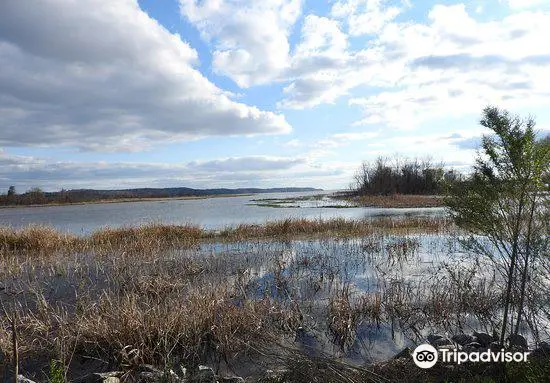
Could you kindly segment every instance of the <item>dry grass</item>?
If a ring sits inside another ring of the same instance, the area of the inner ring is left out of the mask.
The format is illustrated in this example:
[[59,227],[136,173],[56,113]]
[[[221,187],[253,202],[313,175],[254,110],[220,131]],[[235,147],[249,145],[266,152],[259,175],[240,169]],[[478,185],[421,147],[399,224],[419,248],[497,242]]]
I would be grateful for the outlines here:
[[[296,306],[285,304],[266,297],[260,300],[243,298],[241,286],[224,277],[222,272],[210,274],[206,260],[202,264],[181,254],[170,258],[152,259],[148,256],[113,253],[112,257],[82,255],[71,260],[72,264],[68,266],[65,255],[46,259],[16,255],[3,261],[5,263],[14,259],[24,266],[1,268],[0,281],[10,282],[5,292],[0,292],[0,296],[8,314],[17,311],[20,349],[19,354],[21,361],[58,360],[65,366],[74,366],[82,361],[81,356],[93,357],[116,367],[132,368],[143,363],[165,366],[175,363],[193,364],[211,360],[231,360],[245,352],[249,353],[254,344],[268,343],[294,331],[300,320]],[[10,363],[11,342],[8,319],[0,313],[0,352],[5,351],[5,363]],[[16,304],[4,300],[12,296]],[[27,276],[30,270],[37,275]]]
[[126,294],[122,297],[103,296],[97,304],[88,306],[76,319],[76,325],[67,326],[75,331],[73,337],[78,340],[78,351],[93,355],[101,356],[110,355],[114,360],[124,348],[133,350],[134,360],[124,362],[136,364],[149,363],[162,366],[175,360],[188,363],[194,361],[199,362],[213,357],[231,360],[245,349],[244,345],[265,342],[280,333],[281,310],[274,303],[267,300],[255,301],[243,301],[238,307],[232,297],[231,290],[224,287],[197,288],[185,296],[185,304],[175,297],[158,302],[154,299],[145,299],[141,294]]
[[289,219],[258,224],[243,224],[218,231],[209,231],[194,225],[176,225],[153,223],[134,227],[112,228],[104,228],[84,237],[79,237],[66,233],[59,232],[49,226],[30,226],[19,229],[0,227],[0,254],[24,253],[45,255],[60,252],[68,253],[89,250],[107,255],[113,252],[138,253],[149,254],[175,248],[189,248],[201,243],[215,241],[232,242],[259,239],[290,239],[308,237],[349,237],[370,235],[376,232],[412,233],[416,232],[439,233],[448,231],[451,227],[451,221],[445,217],[423,218],[377,218],[370,220],[350,220],[339,218],[323,220]]
[[341,218],[323,220],[291,219],[269,222],[261,225],[253,224],[244,224],[228,228],[210,237],[221,240],[235,240],[281,238],[296,238],[312,236],[346,236],[350,237],[370,235],[382,231],[387,232],[391,231],[400,232],[426,232],[435,233],[447,231],[451,226],[451,221],[444,217],[427,218],[423,217],[410,218],[404,219],[383,217],[370,220],[352,220]]
[[346,199],[360,206],[366,207],[389,208],[419,208],[440,207],[444,206],[443,197],[434,195],[408,195],[397,194],[393,195],[368,195],[352,197],[347,197]]
[[355,332],[360,323],[365,321],[378,324],[380,323],[382,306],[381,305],[381,295],[377,293],[363,293],[358,297],[354,297],[349,285],[347,284],[330,296],[328,307],[329,329],[334,338],[334,342],[344,351],[354,343],[356,335]]
[[[403,331],[423,331],[440,316],[443,327],[455,323],[460,315],[491,315],[489,308],[497,304],[490,294],[491,286],[479,284],[467,275],[446,275],[446,283],[422,280],[415,285],[398,279],[395,273],[405,263],[417,263],[419,241],[409,233],[436,233],[449,231],[448,220],[436,218],[410,218],[406,220],[385,218],[368,221],[331,220],[325,221],[288,220],[258,225],[243,225],[218,232],[202,230],[196,227],[154,224],[135,228],[105,229],[83,238],[60,234],[48,228],[3,229],[3,256],[0,260],[0,296],[9,313],[17,311],[20,342],[20,360],[40,368],[54,358],[69,368],[69,374],[87,357],[103,360],[113,369],[130,369],[143,362],[162,367],[180,363],[231,364],[232,360],[281,362],[282,355],[270,355],[270,351],[295,339],[297,328],[315,328],[316,335],[338,347],[343,354],[362,342],[358,329],[363,323],[373,327],[395,321]],[[366,371],[328,362],[327,373],[336,380],[343,375],[342,381],[384,381]],[[368,292],[360,291],[349,282],[353,272],[362,273],[366,268],[376,268],[384,277]],[[10,358],[11,342],[8,319],[0,311],[0,351]],[[317,244],[313,251],[300,247],[288,252],[292,238],[309,238],[293,244]],[[292,353],[292,360],[284,360],[291,368],[294,361],[312,367],[311,362]],[[298,370],[292,370],[287,379],[299,378]],[[313,381],[322,381],[322,375],[316,374]]]
[[198,244],[204,235],[204,231],[199,227],[191,225],[170,225],[154,223],[135,227],[119,228],[107,228],[96,231],[90,237],[86,238],[86,242],[91,248],[104,251],[123,250],[129,253],[134,253],[142,251],[160,250],[164,250],[177,247],[182,248],[186,248]]
[[81,242],[76,236],[69,234],[59,232],[52,228],[47,226],[31,225],[21,229],[15,229],[7,227],[0,227],[0,255],[17,252],[37,253],[43,255],[51,254],[63,250],[73,251],[78,249]]

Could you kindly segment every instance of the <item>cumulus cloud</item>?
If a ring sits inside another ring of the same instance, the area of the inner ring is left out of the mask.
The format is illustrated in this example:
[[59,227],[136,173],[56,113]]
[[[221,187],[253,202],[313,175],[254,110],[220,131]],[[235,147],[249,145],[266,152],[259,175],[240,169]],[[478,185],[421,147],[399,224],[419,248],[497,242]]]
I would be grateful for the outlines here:
[[[446,5],[436,4],[429,11],[425,21],[398,20],[412,6],[408,1],[370,0],[336,0],[326,16],[309,14],[304,17],[296,45],[292,50],[288,45],[288,36],[300,12],[300,5],[289,0],[273,0],[265,2],[238,2],[249,17],[245,17],[235,8],[236,0],[209,0],[200,3],[196,0],[181,0],[183,12],[205,37],[214,41],[215,52],[228,52],[243,59],[216,62],[215,69],[231,77],[241,86],[278,82],[284,84],[283,97],[277,104],[279,108],[302,109],[334,103],[340,98],[353,95],[350,104],[362,106],[366,116],[357,124],[372,123],[413,128],[422,122],[449,113],[460,115],[479,111],[480,106],[489,103],[498,103],[505,107],[521,107],[547,102],[549,95],[543,85],[550,74],[550,49],[539,40],[550,33],[550,14],[539,10],[515,11],[502,18],[482,21],[469,14],[464,4]],[[349,36],[366,36],[363,44],[350,45]],[[371,90],[366,97],[357,96],[356,88]],[[288,5],[293,12],[282,12],[276,17],[272,14]],[[252,25],[255,19],[262,19],[262,27],[255,29]],[[509,0],[511,8],[517,9],[516,1]],[[248,63],[257,63],[251,70]]]
[[295,158],[284,158],[260,156],[252,156],[250,157],[230,158],[219,160],[214,160],[202,162],[191,162],[188,166],[188,168],[205,171],[228,172],[251,171],[287,170],[294,167],[297,165],[305,163],[305,159]]
[[197,52],[177,35],[171,33],[140,9],[136,0],[120,0],[113,2],[98,0],[65,1],[45,0],[31,5],[17,0],[8,0],[0,2],[0,125],[0,145],[9,146],[40,145],[70,145],[89,150],[140,150],[158,142],[226,135],[286,133],[292,129],[283,116],[233,101],[231,95],[215,86],[194,67],[198,61]]
[[378,47],[384,47],[384,54],[381,58],[386,70],[376,75],[381,91],[365,97],[355,97],[348,102],[352,105],[358,105],[364,110],[365,116],[358,124],[384,124],[405,129],[414,128],[424,121],[440,117],[456,117],[479,112],[480,107],[487,104],[497,104],[513,110],[547,104],[550,95],[543,85],[550,74],[550,48],[540,42],[540,37],[550,34],[550,14],[539,12],[514,13],[502,19],[484,22],[476,20],[468,14],[463,4],[450,6],[436,5],[428,14],[429,23],[392,23],[387,25],[377,39]]
[[338,98],[344,95],[349,88],[347,84],[348,78],[343,74],[354,69],[357,62],[356,57],[350,55],[348,51],[348,36],[342,32],[337,21],[329,18],[312,15],[308,15],[304,20],[301,32],[301,39],[294,51],[291,61],[291,66],[283,75],[292,82],[283,89],[285,97],[278,105],[283,108],[302,109],[325,103],[332,103]]
[[387,5],[388,0],[338,0],[333,6],[331,12],[332,16],[339,19],[345,20],[348,26],[349,33],[354,36],[376,34],[388,23],[397,17],[403,10],[403,6],[395,6]]
[[511,9],[520,9],[529,8],[542,5],[547,4],[547,0],[507,0],[508,3]]
[[261,1],[247,0],[180,0],[180,9],[183,16],[198,29],[202,36],[214,46],[213,57],[213,67],[216,72],[226,75],[232,79],[242,88],[265,83],[273,80],[284,70],[288,67],[290,47],[288,40],[291,30],[301,13],[303,0],[265,0]]
[[331,135],[324,139],[318,141],[314,146],[321,148],[335,148],[343,146],[354,142],[367,140],[371,140],[379,136],[379,132],[351,132],[347,133],[339,133]]
[[301,109],[332,102],[346,94],[356,80],[351,80],[349,75],[341,73],[350,73],[358,66],[362,66],[371,58],[362,52],[348,52],[348,35],[342,31],[340,23],[333,18],[309,14],[305,16],[300,30],[298,43],[292,50],[289,43],[289,37],[302,11],[303,0],[272,0],[260,2],[229,0],[180,0],[180,7],[183,17],[196,27],[205,41],[209,42],[213,47],[213,67],[215,72],[226,75],[237,83],[242,89],[255,85],[277,83],[288,83],[284,88],[284,99],[277,104],[282,108]]

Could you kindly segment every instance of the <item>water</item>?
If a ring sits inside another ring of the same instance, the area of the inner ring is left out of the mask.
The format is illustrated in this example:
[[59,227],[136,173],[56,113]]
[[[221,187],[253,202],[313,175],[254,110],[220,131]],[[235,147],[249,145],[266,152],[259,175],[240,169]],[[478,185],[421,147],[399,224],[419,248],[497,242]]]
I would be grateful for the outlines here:
[[[479,331],[491,333],[491,322],[500,315],[499,304],[493,291],[490,267],[479,270],[462,251],[454,234],[424,234],[411,235],[379,235],[349,239],[317,239],[274,242],[209,243],[201,245],[197,255],[201,259],[208,259],[207,263],[217,277],[226,272],[226,279],[238,285],[248,299],[261,299],[266,296],[281,302],[299,305],[304,318],[302,324],[307,333],[298,333],[294,344],[299,343],[311,356],[328,355],[354,363],[384,360],[395,355],[405,347],[413,348],[424,341],[429,334],[455,334]],[[351,329],[347,338],[342,338],[330,328],[335,316],[330,310],[330,302],[336,298],[340,308],[348,304],[355,315],[342,317]],[[381,315],[370,315],[369,307],[380,307]],[[528,328],[524,326],[521,332],[534,344]],[[475,303],[484,302],[490,309],[477,310]],[[475,289],[474,300],[464,298],[471,289]],[[338,298],[342,291],[348,291],[342,299]],[[373,304],[378,298],[380,305]],[[363,309],[362,302],[367,302]]]
[[[59,230],[79,234],[86,234],[103,227],[133,226],[149,222],[157,222],[173,224],[195,224],[207,229],[217,229],[244,223],[258,223],[289,218],[327,219],[337,217],[356,219],[379,216],[402,215],[422,215],[443,214],[443,208],[404,209],[370,208],[330,208],[317,202],[300,201],[292,204],[299,207],[282,208],[258,206],[256,199],[278,199],[316,195],[320,192],[305,192],[303,193],[274,193],[245,196],[213,198],[192,200],[169,200],[54,206],[10,208],[0,209],[0,225],[20,227],[32,224],[42,224],[49,225]],[[333,200],[326,205],[335,205]]]
[[[115,299],[121,291],[138,293],[147,302],[146,292],[152,293],[151,286],[146,281],[162,280],[169,286],[190,284],[180,292],[184,298],[186,289],[211,286],[228,288],[237,307],[245,300],[263,300],[266,296],[273,302],[278,302],[284,307],[299,307],[303,317],[301,325],[308,333],[298,333],[296,339],[289,338],[293,347],[305,347],[308,354],[313,356],[328,355],[358,364],[390,358],[406,346],[412,347],[418,340],[411,332],[408,325],[392,325],[388,316],[383,316],[380,323],[367,316],[353,322],[353,334],[342,349],[330,328],[331,316],[329,309],[330,301],[347,285],[350,290],[350,303],[354,308],[363,298],[379,296],[390,305],[392,298],[384,298],[396,283],[418,289],[418,283],[426,282],[440,271],[439,264],[450,256],[449,237],[444,235],[380,235],[350,239],[317,239],[285,241],[254,241],[223,243],[205,243],[189,249],[173,249],[158,257],[139,256],[123,257],[115,253],[106,258],[85,254],[73,254],[68,260],[65,256],[53,257],[46,262],[22,262],[21,267],[0,269],[0,284],[13,284],[12,289],[19,291],[39,291],[48,303],[54,305],[62,304],[71,314],[78,303],[78,298],[97,302],[104,293]],[[423,314],[413,325],[425,335],[431,331],[430,320]],[[185,276],[185,266],[196,260],[203,270],[194,276]],[[21,304],[35,311],[38,307],[32,294],[22,294]],[[414,299],[427,299],[427,293],[433,290],[431,285],[414,294]],[[408,240],[413,246],[406,252],[401,245],[396,253],[392,248]],[[404,298],[403,302],[409,304],[412,298]]]

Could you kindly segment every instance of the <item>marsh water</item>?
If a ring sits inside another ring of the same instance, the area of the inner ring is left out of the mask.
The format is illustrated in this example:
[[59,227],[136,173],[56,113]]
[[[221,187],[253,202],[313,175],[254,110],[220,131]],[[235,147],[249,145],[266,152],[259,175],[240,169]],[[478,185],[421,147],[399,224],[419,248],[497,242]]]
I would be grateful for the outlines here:
[[[427,317],[414,319],[414,323],[403,323],[400,318],[374,314],[352,319],[344,314],[345,319],[350,327],[350,332],[342,334],[336,329],[335,318],[343,314],[330,309],[331,303],[339,305],[350,305],[349,309],[361,311],[360,306],[397,304],[402,306],[415,305],[427,298],[442,275],[442,264],[449,261],[458,253],[452,236],[442,235],[381,235],[379,236],[350,239],[300,240],[285,242],[250,242],[223,244],[204,244],[199,249],[201,259],[209,254],[210,262],[220,262],[218,267],[233,276],[234,283],[242,285],[242,290],[248,299],[260,299],[267,297],[290,303],[295,302],[299,304],[303,317],[303,331],[297,333],[294,342],[312,356],[329,355],[355,362],[382,360],[391,357],[406,347],[411,347],[423,337],[432,332],[444,331],[443,327],[432,326]],[[469,325],[479,325],[470,321]]]
[[[64,257],[51,259],[41,267],[27,262],[17,270],[17,276],[0,273],[4,282],[11,280],[19,291],[30,291],[30,286],[39,286],[45,300],[53,305],[62,305],[70,312],[83,296],[95,303],[106,296],[116,297],[122,291],[135,293],[143,299],[160,299],[155,287],[160,281],[181,288],[182,297],[199,287],[205,291],[229,290],[232,302],[237,308],[258,300],[272,305],[298,311],[300,319],[291,328],[299,327],[295,334],[291,333],[283,341],[302,350],[311,356],[328,356],[359,364],[390,358],[405,347],[413,347],[431,333],[485,330],[484,312],[463,309],[444,269],[446,263],[457,261],[466,266],[456,246],[455,237],[450,234],[379,234],[358,238],[293,240],[289,241],[251,241],[224,243],[204,243],[188,249],[174,249],[153,257],[130,257],[114,254],[106,258],[76,253],[68,264]],[[197,260],[201,271],[190,279],[184,278],[186,266]],[[478,291],[477,300],[485,304],[492,296],[490,291]],[[26,307],[33,307],[33,295],[29,294],[29,301],[20,302]],[[445,305],[439,311],[432,309],[439,304]]]
[[[420,209],[398,209],[351,207],[337,206],[335,202],[324,199],[319,200],[314,198],[320,192],[307,192],[303,193],[271,193],[242,196],[199,199],[177,199],[167,200],[54,206],[5,208],[0,209],[0,225],[19,227],[35,224],[49,225],[59,230],[80,234],[86,234],[103,227],[132,226],[150,222],[177,224],[194,224],[207,229],[216,229],[246,223],[258,223],[289,218],[306,218],[310,219],[342,217],[352,219],[361,219],[367,217],[405,215],[437,215],[444,214],[443,209],[436,208]],[[280,207],[262,206],[261,200],[271,200],[312,197],[313,199],[301,199]]]

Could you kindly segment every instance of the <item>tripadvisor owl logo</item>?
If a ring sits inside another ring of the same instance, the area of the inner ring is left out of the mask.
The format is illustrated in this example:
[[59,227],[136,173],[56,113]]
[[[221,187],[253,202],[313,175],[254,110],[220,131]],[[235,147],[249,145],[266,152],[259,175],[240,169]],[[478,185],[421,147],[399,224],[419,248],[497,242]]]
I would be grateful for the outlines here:
[[473,351],[469,352],[463,351],[459,351],[455,348],[450,349],[442,348],[439,351],[430,344],[421,344],[413,351],[412,355],[414,363],[419,367],[425,369],[432,368],[439,360],[443,363],[451,363],[460,364],[469,362],[472,363],[519,362],[527,362],[530,352],[507,351],[503,348],[497,351],[489,349],[482,351]]
[[412,354],[414,363],[419,367],[425,369],[431,368],[437,363],[438,359],[438,351],[432,346],[428,344],[422,344],[417,347]]

